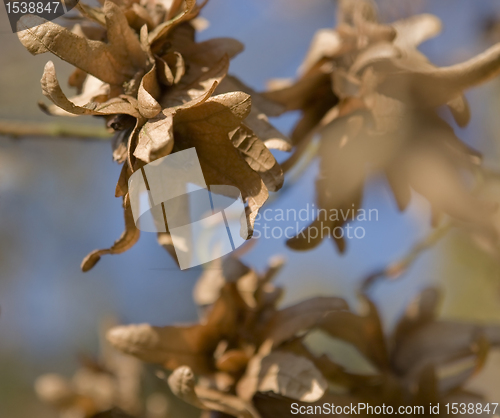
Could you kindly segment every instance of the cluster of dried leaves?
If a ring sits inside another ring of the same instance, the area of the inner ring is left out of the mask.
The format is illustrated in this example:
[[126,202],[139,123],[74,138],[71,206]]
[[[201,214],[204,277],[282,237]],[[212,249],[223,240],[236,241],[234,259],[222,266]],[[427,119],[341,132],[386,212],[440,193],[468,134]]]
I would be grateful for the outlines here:
[[[483,368],[490,347],[500,345],[500,326],[471,324],[440,320],[436,317],[440,294],[433,288],[425,289],[408,308],[389,336],[385,335],[378,310],[368,296],[361,296],[364,313],[355,313],[342,298],[334,297],[316,297],[280,310],[277,305],[283,290],[271,283],[284,262],[279,259],[272,260],[266,272],[258,274],[234,258],[228,258],[217,268],[207,269],[195,287],[194,297],[202,312],[202,318],[198,324],[158,327],[147,324],[116,326],[107,331],[107,339],[112,346],[143,361],[157,364],[172,372],[168,378],[171,391],[181,399],[203,410],[221,412],[235,417],[250,418],[291,416],[290,405],[295,402],[308,407],[328,403],[342,406],[360,402],[372,405],[415,406],[453,402],[482,402],[482,397],[463,388],[468,379]],[[41,398],[65,411],[69,408],[87,408],[85,417],[94,417],[89,411],[105,411],[102,405],[108,405],[110,411],[124,410],[133,417],[138,417],[137,386],[128,386],[128,392],[119,389],[133,377],[138,380],[137,369],[119,359],[114,368],[94,370],[82,369],[69,383],[53,376],[42,377],[36,386]],[[307,336],[314,331],[320,331],[332,339],[343,341],[365,358],[370,367],[364,372],[352,371],[327,353],[320,353],[307,342]],[[123,400],[134,403],[124,406]],[[121,393],[127,397],[115,397]]]
[[[460,140],[449,123],[442,119],[438,113],[440,107],[447,105],[460,128],[466,126],[470,118],[469,106],[463,92],[500,74],[500,43],[464,63],[442,68],[435,67],[417,48],[424,41],[437,35],[441,29],[441,23],[437,17],[427,14],[415,16],[389,24],[378,23],[374,5],[370,0],[339,1],[338,24],[335,29],[322,29],[315,35],[310,49],[300,69],[300,76],[295,82],[276,80],[270,83],[271,90],[265,96],[286,106],[287,110],[302,110],[302,115],[291,136],[298,152],[282,168],[289,169],[314,135],[320,133],[320,173],[316,183],[317,204],[322,208],[347,211],[361,206],[364,184],[373,172],[384,172],[400,210],[404,210],[410,202],[412,189],[427,199],[432,209],[432,219],[435,225],[444,213],[462,223],[497,237],[499,233],[492,220],[497,206],[476,197],[468,185],[470,176],[480,173],[481,156]],[[303,250],[314,248],[322,239],[306,232],[290,240],[288,244],[291,248]],[[325,221],[319,218],[309,227],[329,226],[331,231],[343,224],[343,220]],[[345,241],[333,237],[340,250],[344,251]]]
[[[128,194],[128,180],[132,173],[154,160],[183,149],[196,148],[207,184],[236,185],[247,203],[247,228],[251,237],[255,216],[268,197],[268,191],[278,191],[283,183],[283,173],[269,149],[290,150],[289,140],[268,123],[267,115],[278,115],[282,110],[280,106],[261,97],[234,77],[227,76],[229,60],[243,49],[242,43],[230,38],[213,39],[199,43],[195,41],[195,20],[201,8],[194,0],[165,0],[159,1],[105,0],[101,8],[93,8],[82,3],[77,6],[83,18],[71,30],[33,15],[25,15],[18,23],[19,39],[32,54],[51,53],[77,67],[67,82],[80,93],[69,100],[60,87],[53,62],[47,62],[41,82],[44,95],[53,102],[52,106],[41,105],[42,109],[54,115],[92,115],[104,118],[110,130],[114,131],[113,158],[124,165],[116,189],[116,196],[123,198],[126,230],[111,248],[93,251],[83,260],[82,269],[88,272],[104,254],[125,252],[139,239],[139,232],[133,221]],[[175,257],[169,233],[159,235],[159,242]]]
[[[123,201],[126,230],[111,248],[91,252],[81,264],[84,271],[91,269],[103,254],[126,252],[139,238],[128,199],[128,180],[132,173],[155,159],[195,146],[207,184],[236,185],[247,203],[247,226],[251,234],[255,216],[271,192],[282,188],[283,172],[291,168],[318,133],[320,137],[320,173],[316,183],[318,205],[325,209],[350,210],[361,206],[364,183],[373,170],[385,173],[401,211],[409,204],[412,188],[430,201],[434,222],[444,213],[496,239],[493,217],[496,206],[481,200],[468,188],[463,172],[475,174],[480,170],[481,157],[457,138],[451,125],[439,116],[438,108],[447,105],[459,127],[468,124],[470,113],[463,91],[500,73],[500,45],[464,63],[446,68],[435,68],[417,48],[420,43],[438,34],[441,22],[432,15],[418,15],[389,25],[378,23],[374,6],[370,0],[339,0],[338,28],[318,31],[295,82],[272,81],[270,91],[260,95],[228,73],[229,60],[243,49],[234,39],[194,40],[200,7],[195,0],[106,0],[99,9],[79,3],[80,20],[71,30],[28,14],[19,21],[19,40],[33,54],[50,52],[77,67],[67,82],[79,92],[69,100],[61,89],[52,62],[47,63],[42,79],[43,92],[54,104],[40,107],[53,115],[91,115],[103,118],[113,134],[113,158],[124,165],[115,192]],[[194,296],[202,314],[199,324],[158,327],[147,324],[115,326],[106,335],[111,346],[131,356],[106,355],[101,363],[87,361],[70,381],[56,375],[42,376],[36,386],[40,398],[59,409],[62,417],[168,417],[168,411],[147,406],[162,404],[160,397],[143,405],[140,400],[141,368],[134,358],[169,369],[168,383],[174,395],[203,410],[245,418],[289,417],[292,401],[311,407],[326,402],[341,405],[363,402],[373,405],[424,405],[441,402],[479,402],[481,396],[464,391],[465,382],[483,366],[490,346],[500,344],[500,327],[442,321],[437,318],[438,292],[427,288],[410,307],[389,336],[384,331],[376,305],[364,293],[361,298],[365,313],[357,313],[338,297],[317,297],[280,310],[278,304],[283,291],[272,282],[284,262],[276,258],[262,275],[230,256],[207,267],[196,286]],[[353,372],[326,353],[317,353],[307,341],[314,331],[346,343],[370,364],[369,372]],[[297,109],[303,113],[288,141],[266,118]],[[305,234],[288,241],[290,248],[311,249],[321,241]],[[296,152],[280,167],[269,149],[288,151],[294,146]],[[159,233],[159,242],[174,256],[169,233]],[[332,231],[343,222],[318,219],[310,226],[327,223]],[[346,243],[335,240],[342,251]]]

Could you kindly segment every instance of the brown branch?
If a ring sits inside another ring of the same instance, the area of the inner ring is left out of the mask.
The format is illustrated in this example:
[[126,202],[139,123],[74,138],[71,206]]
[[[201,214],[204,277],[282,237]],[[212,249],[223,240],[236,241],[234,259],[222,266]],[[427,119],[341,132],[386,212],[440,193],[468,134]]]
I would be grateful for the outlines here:
[[64,137],[91,140],[107,140],[111,138],[110,134],[105,128],[78,124],[68,124],[36,122],[13,122],[0,120],[0,136],[7,136],[16,138],[29,137],[38,137],[45,138]]

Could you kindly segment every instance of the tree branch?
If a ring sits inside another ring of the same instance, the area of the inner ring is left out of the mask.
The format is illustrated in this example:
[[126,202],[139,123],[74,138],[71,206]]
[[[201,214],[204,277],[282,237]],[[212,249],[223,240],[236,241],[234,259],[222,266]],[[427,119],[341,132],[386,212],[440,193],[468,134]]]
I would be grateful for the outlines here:
[[29,137],[39,137],[44,138],[65,137],[89,140],[107,140],[111,138],[110,134],[105,128],[78,124],[68,124],[36,122],[13,122],[0,120],[0,136],[7,136],[16,138]]

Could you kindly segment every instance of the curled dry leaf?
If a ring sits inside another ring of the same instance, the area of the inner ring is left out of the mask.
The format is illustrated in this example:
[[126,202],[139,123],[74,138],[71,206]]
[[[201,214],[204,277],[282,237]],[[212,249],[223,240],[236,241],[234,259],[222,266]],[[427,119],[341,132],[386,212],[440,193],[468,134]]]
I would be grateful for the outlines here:
[[88,107],[76,106],[73,102],[69,101],[62,91],[56,76],[54,64],[50,60],[45,66],[43,76],[41,80],[42,90],[45,96],[49,98],[52,102],[62,109],[69,113],[77,115],[99,115],[122,114],[127,114],[136,117],[140,116],[131,101],[124,98],[114,98],[102,103],[87,103]]
[[[56,79],[50,81],[46,80],[47,86],[43,87],[43,77],[42,80],[42,90],[47,97],[53,102],[56,100],[61,101],[61,105],[54,104],[48,106],[41,102],[38,103],[41,110],[48,114],[61,116],[72,117],[77,116],[77,114],[69,112],[63,109],[67,107],[73,109],[72,104],[78,108],[84,107],[90,103],[99,103],[108,99],[110,92],[110,86],[98,79],[90,75],[86,76],[81,94],[72,97],[68,99],[63,98],[64,94],[61,92],[55,75],[55,69],[46,68],[43,73],[48,72],[47,78]],[[55,96],[54,100],[50,96]],[[69,100],[71,104],[66,103]]]
[[142,78],[138,92],[138,101],[139,111],[143,117],[150,119],[155,117],[162,109],[156,99],[160,97],[160,88],[157,80],[156,69],[156,65],[153,65],[149,72]]
[[149,33],[148,44],[152,45],[163,37],[167,35],[169,31],[176,25],[181,23],[188,15],[193,9],[196,5],[196,0],[185,0],[185,7],[183,11],[176,16],[165,22],[157,26],[154,30]]
[[321,373],[309,359],[286,352],[276,351],[266,356],[255,356],[248,365],[246,373],[239,383],[237,388],[239,396],[250,401],[256,392],[272,392],[296,400],[307,402],[314,402],[320,399],[324,394],[328,387],[328,383]]
[[100,259],[102,255],[109,254],[118,254],[126,251],[136,243],[140,235],[140,231],[136,228],[132,213],[128,194],[123,197],[123,202],[125,225],[125,230],[118,240],[108,249],[95,250],[85,257],[81,265],[81,269],[85,272],[90,270]]

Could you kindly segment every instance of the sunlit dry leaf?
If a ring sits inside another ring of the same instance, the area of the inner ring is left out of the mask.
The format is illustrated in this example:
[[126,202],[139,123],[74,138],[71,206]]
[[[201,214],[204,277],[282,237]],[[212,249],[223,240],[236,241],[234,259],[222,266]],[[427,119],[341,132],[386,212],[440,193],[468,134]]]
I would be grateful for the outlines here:
[[129,25],[125,16],[120,8],[110,0],[106,0],[104,6],[103,11],[105,16],[108,42],[112,49],[116,59],[122,63],[129,63],[128,65],[138,69],[144,68],[147,64],[147,57],[146,53],[143,49],[136,34]]
[[129,58],[122,55],[117,55],[112,45],[106,44],[102,42],[85,39],[58,25],[34,15],[25,15],[18,22],[18,36],[22,44],[34,55],[50,52],[62,59],[105,82],[112,84],[121,84],[135,75],[136,70],[130,63]]
[[160,113],[162,108],[156,99],[160,97],[160,87],[157,80],[156,69],[156,65],[153,65],[149,72],[145,74],[141,81],[138,92],[138,101],[139,111],[144,118],[153,118]]
[[243,124],[229,135],[233,144],[241,153],[250,167],[260,175],[266,186],[270,191],[276,192],[282,187],[284,180],[283,172],[272,154],[264,144],[255,134],[250,128]]
[[[109,85],[94,77],[95,76],[88,75],[84,82],[81,94],[72,97],[68,100],[76,106],[79,107],[83,107],[89,103],[94,102],[103,98],[107,101],[110,91]],[[71,117],[77,116],[76,114],[68,112],[56,104],[54,105],[47,106],[43,103],[39,102],[40,108],[46,113],[53,115],[57,115]],[[51,81],[50,83],[57,83],[57,78],[55,78],[55,72],[49,76],[56,79]],[[48,91],[54,89],[55,94],[57,88],[54,84],[54,87],[47,86]],[[61,93],[57,93],[56,96],[59,97]],[[56,71],[51,69],[50,71]],[[73,108],[70,105],[69,108]],[[66,108],[67,104],[64,105]],[[49,83],[47,79],[47,84]]]
[[123,202],[125,223],[125,230],[118,240],[108,249],[96,250],[86,256],[82,262],[81,267],[82,271],[86,272],[93,268],[95,264],[99,261],[102,255],[109,254],[118,254],[126,251],[132,247],[136,243],[140,236],[140,232],[136,227],[133,217],[130,205],[128,194],[124,196]]
[[138,143],[133,155],[147,163],[170,154],[174,146],[173,127],[173,117],[171,112],[163,112],[154,118],[147,121],[139,132]]
[[220,184],[236,186],[242,193],[242,197],[248,202],[249,211],[245,228],[242,224],[241,236],[246,239],[252,235],[254,221],[259,209],[267,199],[268,192],[259,175],[251,169],[229,139],[228,133],[235,129],[248,114],[251,105],[249,96],[241,92],[235,92],[216,96],[195,107],[184,109],[178,109],[174,121],[174,134],[176,145],[181,149],[196,148],[207,184]]
[[258,114],[263,113],[270,117],[274,117],[279,116],[284,113],[285,109],[283,105],[268,99],[263,95],[258,93],[235,76],[229,74],[224,79],[218,88],[218,92],[223,93],[233,91],[241,91],[252,96],[252,108],[256,109]]
[[250,400],[256,392],[273,392],[285,396],[289,398],[306,402],[312,402],[316,401],[322,397],[328,387],[328,383],[321,373],[309,359],[285,352],[276,351],[264,357],[256,356],[250,361],[245,375],[240,381],[237,388],[239,396],[246,400]]

